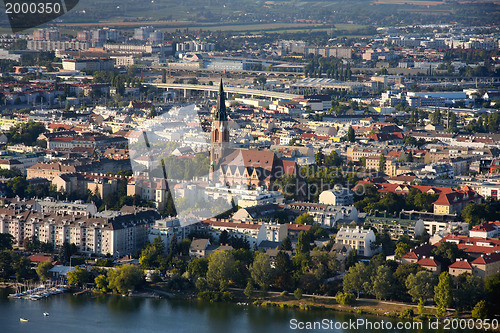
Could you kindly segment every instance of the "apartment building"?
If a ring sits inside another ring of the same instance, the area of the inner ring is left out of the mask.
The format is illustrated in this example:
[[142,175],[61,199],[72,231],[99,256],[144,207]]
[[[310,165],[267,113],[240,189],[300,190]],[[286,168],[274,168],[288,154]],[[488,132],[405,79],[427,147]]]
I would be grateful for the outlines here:
[[370,257],[377,253],[378,250],[372,248],[372,244],[377,240],[373,231],[374,230],[368,229],[370,230],[363,229],[358,226],[354,228],[344,227],[340,229],[336,236],[336,244],[342,244],[347,245],[351,247],[356,250],[359,256]]
[[158,216],[154,210],[141,210],[125,206],[120,212],[107,212],[101,213],[97,216],[69,214],[65,212],[48,213],[35,212],[31,210],[19,211],[18,208],[0,210],[0,233],[9,233],[14,237],[16,246],[21,246],[25,237],[36,237],[39,241],[48,243],[58,248],[66,242],[75,244],[79,252],[100,255],[120,255],[133,254],[147,243],[149,228]]

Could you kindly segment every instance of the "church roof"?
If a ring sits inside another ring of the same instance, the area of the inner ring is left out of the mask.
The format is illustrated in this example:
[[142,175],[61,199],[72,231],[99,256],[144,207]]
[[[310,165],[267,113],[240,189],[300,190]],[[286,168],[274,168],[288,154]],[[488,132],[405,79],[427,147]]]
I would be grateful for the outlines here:
[[217,103],[217,108],[214,119],[216,121],[228,121],[227,114],[225,101],[225,97],[223,89],[223,85],[222,78],[220,83],[219,90],[219,91]]
[[264,169],[268,171],[272,171],[274,166],[276,157],[274,152],[246,149],[235,149],[225,157],[224,164],[231,165],[242,166],[254,168],[260,168]]

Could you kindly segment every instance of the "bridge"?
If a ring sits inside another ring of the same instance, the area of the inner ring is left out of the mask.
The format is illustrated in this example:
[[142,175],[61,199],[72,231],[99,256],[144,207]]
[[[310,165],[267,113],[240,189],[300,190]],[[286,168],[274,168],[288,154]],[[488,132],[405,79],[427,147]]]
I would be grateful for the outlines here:
[[[290,100],[296,98],[301,98],[304,96],[302,95],[263,90],[242,88],[228,86],[224,86],[224,92],[228,95],[226,96],[235,95],[248,96],[252,98],[257,97],[261,97],[268,98],[272,100]],[[189,97],[190,91],[201,91],[205,93],[208,92],[210,97],[216,97],[219,90],[219,85],[198,85],[190,84],[168,83],[148,83],[147,86],[154,86],[160,89],[184,91],[184,97]]]

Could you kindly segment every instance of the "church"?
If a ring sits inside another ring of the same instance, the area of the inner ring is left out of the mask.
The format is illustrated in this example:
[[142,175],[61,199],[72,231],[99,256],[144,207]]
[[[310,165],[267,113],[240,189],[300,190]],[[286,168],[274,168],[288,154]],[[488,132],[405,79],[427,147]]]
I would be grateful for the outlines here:
[[294,176],[298,174],[298,167],[295,161],[286,161],[282,160],[272,151],[246,149],[237,149],[231,148],[229,137],[228,118],[226,107],[222,80],[221,80],[216,108],[212,124],[211,135],[210,166],[210,180],[217,183],[221,183],[227,186],[244,185],[272,190],[275,181],[286,175],[290,175]]

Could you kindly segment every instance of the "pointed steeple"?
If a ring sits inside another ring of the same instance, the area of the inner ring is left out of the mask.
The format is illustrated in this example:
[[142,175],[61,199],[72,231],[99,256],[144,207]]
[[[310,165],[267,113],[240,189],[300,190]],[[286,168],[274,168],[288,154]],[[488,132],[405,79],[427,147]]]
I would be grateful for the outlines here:
[[217,109],[215,115],[215,121],[227,121],[227,115],[225,101],[225,97],[223,89],[223,85],[222,78],[221,79],[219,89],[218,99],[217,104]]

